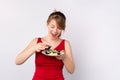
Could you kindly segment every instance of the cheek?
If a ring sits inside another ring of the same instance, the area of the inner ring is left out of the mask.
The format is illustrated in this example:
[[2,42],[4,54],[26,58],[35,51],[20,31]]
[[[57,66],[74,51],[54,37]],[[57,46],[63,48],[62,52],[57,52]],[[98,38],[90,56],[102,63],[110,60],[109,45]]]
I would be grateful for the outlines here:
[[59,34],[63,33],[61,32],[63,31],[58,31]]
[[49,29],[49,32],[52,33],[54,31],[51,29]]
[[52,34],[54,33],[54,31],[50,29],[49,28],[49,33]]
[[50,28],[48,28],[48,30],[49,32],[54,31]]
[[59,31],[55,32],[52,30],[50,30],[49,33],[52,34],[60,35],[62,32],[63,31]]

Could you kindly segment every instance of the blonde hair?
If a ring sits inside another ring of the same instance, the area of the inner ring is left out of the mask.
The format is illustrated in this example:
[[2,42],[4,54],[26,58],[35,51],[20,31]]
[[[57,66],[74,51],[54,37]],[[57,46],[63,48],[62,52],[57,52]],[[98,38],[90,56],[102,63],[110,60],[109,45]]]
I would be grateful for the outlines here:
[[65,16],[62,12],[58,11],[55,10],[55,11],[50,14],[47,20],[47,24],[49,24],[49,23],[53,18],[55,20],[58,25],[59,28],[63,30],[65,30],[66,24],[66,17]]

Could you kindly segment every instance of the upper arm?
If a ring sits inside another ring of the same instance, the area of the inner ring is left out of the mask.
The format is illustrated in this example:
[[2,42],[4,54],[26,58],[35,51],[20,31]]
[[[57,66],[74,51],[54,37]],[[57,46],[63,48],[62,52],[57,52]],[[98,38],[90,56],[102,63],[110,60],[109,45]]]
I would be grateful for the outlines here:
[[65,51],[66,55],[72,59],[73,59],[72,54],[72,49],[69,41],[65,40]]
[[31,41],[25,49],[28,49],[32,47],[37,44],[37,42],[38,38],[35,38],[32,40]]
[[32,49],[33,46],[37,44],[37,38],[34,38],[28,45],[25,49],[18,54],[15,61],[16,64],[19,65],[25,62],[32,54],[33,53],[35,52],[29,49]]

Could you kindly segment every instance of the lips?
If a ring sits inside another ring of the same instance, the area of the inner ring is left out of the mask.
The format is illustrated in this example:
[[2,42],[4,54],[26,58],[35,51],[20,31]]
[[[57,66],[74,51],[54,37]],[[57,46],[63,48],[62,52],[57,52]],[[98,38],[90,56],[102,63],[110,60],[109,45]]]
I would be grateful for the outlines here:
[[50,34],[54,37],[57,37],[59,35],[56,33],[52,33]]

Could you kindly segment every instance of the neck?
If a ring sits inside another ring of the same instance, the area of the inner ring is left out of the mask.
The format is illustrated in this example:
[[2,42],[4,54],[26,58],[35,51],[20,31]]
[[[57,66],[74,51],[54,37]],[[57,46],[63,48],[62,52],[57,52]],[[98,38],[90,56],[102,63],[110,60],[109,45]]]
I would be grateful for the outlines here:
[[61,39],[58,37],[52,37],[52,36],[48,34],[49,35],[45,36],[46,39],[50,41],[57,41]]
[[60,39],[58,38],[52,38],[49,36],[45,36],[44,38],[43,36],[43,41],[44,41],[49,44],[56,43],[54,42],[59,42]]

